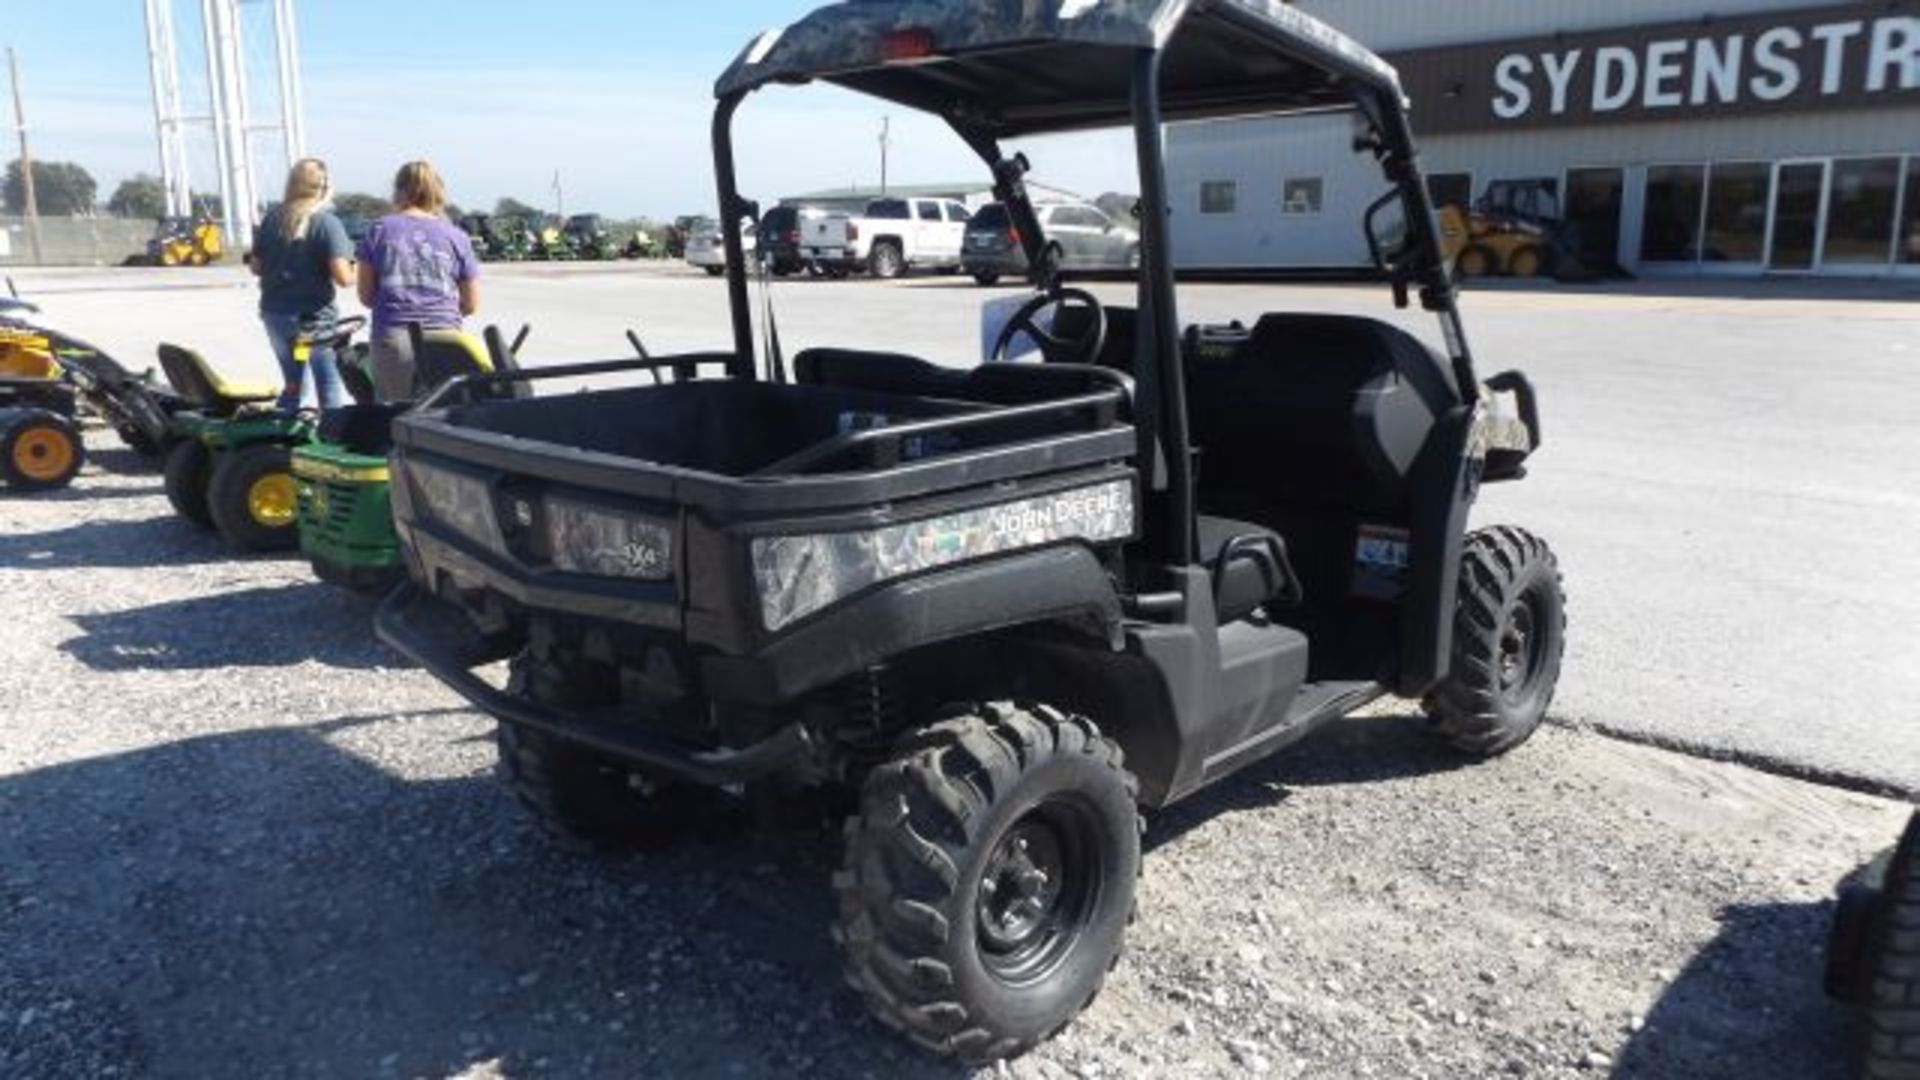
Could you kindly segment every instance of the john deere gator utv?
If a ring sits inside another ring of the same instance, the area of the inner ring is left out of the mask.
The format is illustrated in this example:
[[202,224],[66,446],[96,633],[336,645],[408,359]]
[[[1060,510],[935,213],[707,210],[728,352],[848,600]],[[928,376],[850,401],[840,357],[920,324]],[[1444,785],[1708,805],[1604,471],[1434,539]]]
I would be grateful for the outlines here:
[[[316,438],[318,418],[308,413],[287,414],[274,406],[281,388],[270,384],[244,384],[226,378],[197,352],[174,345],[161,345],[158,355],[173,387],[192,407],[174,415],[175,442],[165,462],[165,491],[176,512],[195,525],[214,529],[230,542],[251,552],[288,551],[298,545],[296,484],[291,470],[292,449]],[[365,366],[364,347],[350,340],[366,322],[356,315],[336,322],[332,340],[345,376]],[[365,396],[367,380],[348,376],[346,382],[357,398]]]
[[[392,421],[412,403],[362,403],[331,411],[319,422],[314,441],[294,447],[291,460],[298,505],[298,547],[319,579],[357,591],[375,593],[387,591],[405,575],[392,518],[388,461]],[[416,324],[411,329],[418,397],[461,375],[516,369],[515,356],[528,334],[525,328],[509,346],[496,327],[487,328],[484,344],[459,331],[423,330]]]
[[[1540,433],[1531,385],[1515,372],[1480,381],[1459,314],[1395,72],[1360,46],[1277,0],[1110,0],[1100,3],[870,0],[833,5],[752,43],[718,82],[713,145],[722,214],[753,215],[736,182],[731,130],[738,107],[762,88],[824,82],[933,114],[979,155],[1016,227],[1039,287],[997,338],[996,356],[1032,337],[1044,359],[953,370],[901,352],[811,347],[786,362],[770,325],[759,349],[739,230],[726,232],[731,349],[642,362],[717,369],[725,375],[507,402],[479,400],[480,390],[568,369],[473,377],[395,422],[393,505],[409,576],[376,617],[380,635],[496,719],[503,775],[524,803],[560,837],[616,848],[670,817],[691,784],[771,799],[807,788],[849,804],[835,931],[849,980],[880,1019],[931,1049],[979,1061],[1019,1054],[1060,1029],[1091,1001],[1120,954],[1142,862],[1139,809],[1171,805],[1387,694],[1425,701],[1435,732],[1470,756],[1508,752],[1540,725],[1560,673],[1564,627],[1560,575],[1545,543],[1514,527],[1467,530],[1480,485],[1518,479]],[[1355,273],[1438,316],[1443,353],[1384,321],[1331,313],[1251,312],[1235,325],[1184,326],[1176,291],[1162,125],[1175,120],[1347,109],[1387,188],[1364,216],[1373,265]],[[1010,141],[1042,134],[1128,127],[1141,204],[1141,264],[1108,299],[1061,280]],[[504,685],[479,669],[506,659]]]

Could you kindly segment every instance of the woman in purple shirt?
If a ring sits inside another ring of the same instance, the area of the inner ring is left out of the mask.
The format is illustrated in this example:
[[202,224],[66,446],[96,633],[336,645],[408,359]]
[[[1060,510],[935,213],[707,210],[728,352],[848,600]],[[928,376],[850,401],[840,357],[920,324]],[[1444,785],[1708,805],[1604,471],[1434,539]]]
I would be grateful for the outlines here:
[[360,300],[372,312],[372,354],[376,395],[384,402],[408,401],[415,396],[415,365],[407,326],[416,322],[424,329],[460,329],[463,316],[474,315],[478,306],[478,263],[467,235],[444,218],[445,190],[440,176],[429,162],[415,161],[402,166],[395,177],[393,202],[397,212],[379,220],[358,244],[358,291]]

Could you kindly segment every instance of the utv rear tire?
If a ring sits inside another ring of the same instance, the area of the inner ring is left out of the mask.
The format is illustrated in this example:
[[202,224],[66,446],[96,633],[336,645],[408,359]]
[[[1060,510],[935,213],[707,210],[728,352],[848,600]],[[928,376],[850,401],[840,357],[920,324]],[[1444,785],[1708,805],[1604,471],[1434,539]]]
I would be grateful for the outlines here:
[[250,552],[265,553],[293,550],[298,544],[298,516],[290,446],[277,443],[260,443],[225,453],[214,467],[207,488],[207,506],[215,529],[229,542]]
[[1427,696],[1424,704],[1435,730],[1463,752],[1493,758],[1518,746],[1538,729],[1555,692],[1564,652],[1566,617],[1562,579],[1554,555],[1544,542],[1519,528],[1499,526],[1467,536],[1457,592],[1450,671],[1446,679]]
[[890,280],[902,276],[907,268],[899,243],[891,241],[881,241],[875,243],[869,255],[868,270],[871,277],[883,280]]
[[1141,859],[1136,781],[1124,770],[1121,751],[1087,720],[1040,706],[1001,703],[970,708],[907,738],[894,760],[872,771],[863,785],[860,813],[848,822],[843,869],[833,878],[840,912],[835,930],[849,981],[880,1020],[929,1049],[979,1063],[1021,1054],[1060,1030],[1091,1003],[1118,957],[1132,912]]
[[[500,774],[555,846],[577,853],[614,855],[662,849],[691,828],[697,808],[712,808],[719,796],[684,784],[662,783],[648,788],[632,769],[593,751],[537,731],[500,722],[496,729]],[[579,707],[599,704],[592,678],[580,678],[562,666],[539,662],[524,656],[513,661],[508,692],[541,704]]]
[[213,524],[208,503],[208,491],[212,462],[210,453],[204,444],[194,438],[182,438],[168,451],[164,468],[164,489],[173,508],[183,519],[202,529],[211,529]]
[[1920,817],[1908,826],[1887,868],[1884,883],[1868,933],[1865,980],[1867,1012],[1858,1034],[1858,1075],[1865,1080],[1920,1080]]

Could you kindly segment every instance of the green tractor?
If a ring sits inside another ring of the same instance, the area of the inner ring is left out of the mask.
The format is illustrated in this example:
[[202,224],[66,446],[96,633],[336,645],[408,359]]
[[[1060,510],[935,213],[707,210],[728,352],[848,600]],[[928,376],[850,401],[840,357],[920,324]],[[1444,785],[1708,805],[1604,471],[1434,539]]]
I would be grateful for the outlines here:
[[[175,511],[194,525],[214,530],[234,545],[253,552],[289,551],[298,544],[296,487],[292,472],[292,451],[318,437],[319,420],[310,413],[287,414],[274,406],[281,389],[270,384],[249,384],[228,379],[195,351],[174,345],[161,345],[159,352],[162,367],[175,390],[193,406],[173,414],[174,442],[165,464],[165,491]],[[371,401],[370,383],[366,376],[366,346],[350,340],[365,324],[365,318],[353,317],[337,322],[331,343],[340,358],[341,372],[356,401]],[[296,343],[296,356],[311,343]]]
[[[360,592],[384,593],[406,575],[392,518],[387,455],[391,447],[390,428],[394,418],[411,407],[411,403],[358,404],[330,412],[320,423],[314,439],[292,449],[291,467],[297,504],[298,548],[321,580]],[[459,330],[421,330],[417,325],[409,328],[416,360],[416,391],[423,394],[462,376],[517,370],[516,356],[529,333],[524,327],[510,345],[495,326],[485,330],[485,345]]]
[[563,238],[572,250],[575,258],[584,261],[610,261],[618,259],[621,254],[621,248],[611,231],[607,228],[600,214],[578,214],[568,218],[563,227]]

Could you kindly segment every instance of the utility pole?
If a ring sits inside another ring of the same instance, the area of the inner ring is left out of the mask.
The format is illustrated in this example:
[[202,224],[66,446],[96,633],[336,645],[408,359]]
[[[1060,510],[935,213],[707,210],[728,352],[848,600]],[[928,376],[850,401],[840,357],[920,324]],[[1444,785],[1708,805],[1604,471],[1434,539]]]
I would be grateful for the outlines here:
[[565,217],[564,208],[564,191],[560,172],[556,169],[553,177],[552,188],[556,201],[556,217],[564,221]]
[[17,55],[12,47],[7,49],[11,80],[16,127],[20,151],[19,159],[24,187],[25,212],[31,250],[35,264],[43,262],[43,256],[33,166],[24,112],[23,97]]
[[883,116],[881,129],[879,137],[880,159],[880,195],[885,196],[888,191],[888,161],[890,145],[890,116]]

